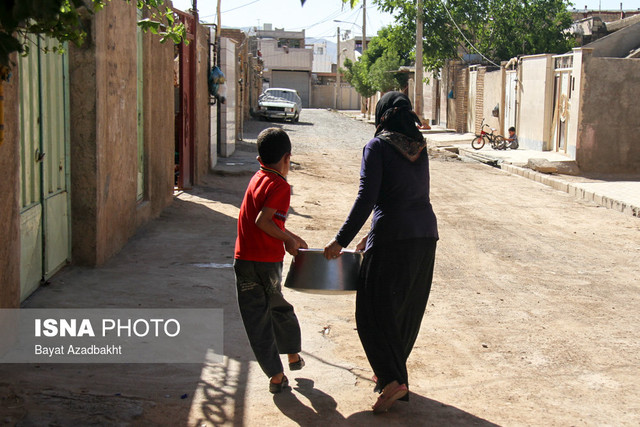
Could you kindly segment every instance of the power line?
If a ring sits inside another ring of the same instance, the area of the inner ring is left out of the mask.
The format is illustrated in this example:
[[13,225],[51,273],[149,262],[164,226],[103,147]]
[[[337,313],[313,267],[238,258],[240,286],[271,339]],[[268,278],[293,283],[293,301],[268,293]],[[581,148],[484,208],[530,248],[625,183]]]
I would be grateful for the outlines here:
[[469,41],[460,28],[452,16],[445,3],[443,0],[440,0],[440,1],[452,22],[464,39],[480,56],[493,65],[497,67],[501,67],[500,66],[489,59],[484,55]]
[[261,0],[254,0],[254,1],[244,4],[228,10],[223,11],[220,13],[225,13],[233,11],[250,5],[256,3]]
[[[342,11],[335,11],[326,17],[315,23],[307,26],[305,26],[290,28],[291,30],[300,29],[304,29],[308,30],[316,26],[327,22],[328,21],[336,18],[344,12]],[[350,15],[353,16],[353,13],[359,13],[359,11],[362,7],[359,8],[354,10],[354,12]],[[347,20],[351,20],[350,16]]]

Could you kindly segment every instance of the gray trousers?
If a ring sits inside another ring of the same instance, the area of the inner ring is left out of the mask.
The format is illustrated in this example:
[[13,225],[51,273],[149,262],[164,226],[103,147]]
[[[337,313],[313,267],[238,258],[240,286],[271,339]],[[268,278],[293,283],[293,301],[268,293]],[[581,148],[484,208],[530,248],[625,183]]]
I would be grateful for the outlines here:
[[285,300],[281,291],[282,269],[282,262],[273,263],[249,261],[236,259],[234,265],[236,281],[238,304],[245,328],[251,347],[260,366],[268,377],[272,377],[277,374],[283,372],[283,366],[279,354],[293,354],[301,352],[301,333],[299,323],[292,305]]

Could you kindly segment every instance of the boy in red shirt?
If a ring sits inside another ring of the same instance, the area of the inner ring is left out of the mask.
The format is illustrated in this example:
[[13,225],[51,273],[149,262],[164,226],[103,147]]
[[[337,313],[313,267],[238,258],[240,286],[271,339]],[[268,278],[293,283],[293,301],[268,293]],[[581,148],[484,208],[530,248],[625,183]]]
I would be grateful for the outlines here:
[[285,228],[285,222],[289,208],[291,189],[286,180],[289,171],[291,152],[291,142],[286,132],[278,128],[267,128],[260,133],[257,140],[260,167],[249,183],[239,214],[234,266],[239,307],[250,345],[261,368],[270,379],[269,387],[270,393],[279,393],[288,385],[279,354],[288,354],[289,370],[300,370],[304,365],[304,361],[298,354],[301,350],[301,336],[300,327],[292,306],[284,299],[281,291],[282,269],[285,250],[295,256],[300,248],[307,248],[306,242]]

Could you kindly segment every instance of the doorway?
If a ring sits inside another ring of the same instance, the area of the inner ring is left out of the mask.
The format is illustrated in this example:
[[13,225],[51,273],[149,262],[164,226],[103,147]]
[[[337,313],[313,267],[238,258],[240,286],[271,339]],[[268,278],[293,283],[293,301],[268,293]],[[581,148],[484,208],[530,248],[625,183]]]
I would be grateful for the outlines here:
[[21,273],[20,301],[26,299],[40,284],[45,282],[71,259],[71,242],[69,180],[69,124],[68,65],[67,56],[51,52],[57,42],[34,36],[34,47],[29,55],[19,58],[20,102],[19,114],[21,135],[20,146],[20,173],[21,189],[20,194]]
[[511,70],[506,72],[505,77],[505,108],[504,125],[502,131],[502,135],[508,135],[508,129],[511,127],[516,127],[517,109],[517,70]]
[[175,185],[181,189],[188,189],[192,187],[194,178],[194,168],[195,126],[195,91],[196,49],[195,36],[196,22],[194,16],[174,9],[180,20],[185,26],[188,44],[184,43],[177,44],[175,79],[175,94],[176,98],[175,107]]

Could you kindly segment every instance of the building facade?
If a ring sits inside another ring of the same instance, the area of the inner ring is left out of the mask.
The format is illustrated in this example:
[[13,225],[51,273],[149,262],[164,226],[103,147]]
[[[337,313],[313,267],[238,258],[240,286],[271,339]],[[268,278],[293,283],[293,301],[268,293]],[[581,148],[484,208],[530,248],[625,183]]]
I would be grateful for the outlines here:
[[[123,247],[141,225],[158,215],[172,201],[176,176],[177,109],[187,104],[176,102],[174,66],[176,50],[171,43],[161,44],[157,35],[142,33],[137,25],[138,13],[134,5],[121,2],[111,2],[84,24],[90,29],[86,42],[80,47],[70,46],[65,56],[34,49],[27,57],[15,58],[16,65],[11,82],[4,83],[6,112],[5,116],[6,142],[0,146],[1,176],[8,185],[0,196],[0,213],[6,226],[0,232],[0,307],[15,307],[59,270],[70,263],[94,266],[103,264]],[[183,111],[191,132],[189,170],[191,182],[196,182],[204,171],[199,167],[200,145],[208,146],[208,107],[204,99],[205,112],[200,114],[195,111],[204,102],[190,94],[186,95],[192,108]],[[191,38],[193,74],[189,80],[191,90],[206,93],[207,58],[206,54],[207,38],[195,26],[188,30]],[[204,61],[198,62],[197,47],[205,52]]]
[[303,108],[311,106],[311,75],[313,68],[313,48],[305,46],[305,31],[287,31],[283,29],[273,28],[271,24],[264,24],[263,29],[256,30],[255,56],[261,57],[264,65],[263,76],[265,87],[283,87],[297,90],[303,102]]

